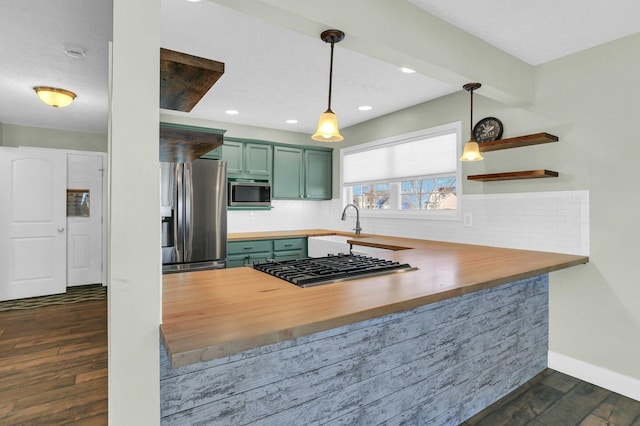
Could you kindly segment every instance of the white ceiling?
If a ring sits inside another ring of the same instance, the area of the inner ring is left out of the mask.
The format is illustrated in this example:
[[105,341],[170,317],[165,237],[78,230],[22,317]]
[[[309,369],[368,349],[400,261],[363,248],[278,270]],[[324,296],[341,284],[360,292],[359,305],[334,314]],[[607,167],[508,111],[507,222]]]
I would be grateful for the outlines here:
[[[327,106],[329,46],[318,38],[296,32],[222,6],[212,1],[162,0],[161,47],[225,62],[226,72],[191,113],[162,112],[218,121],[312,133],[319,115]],[[3,59],[0,69],[0,123],[100,133],[106,133],[107,115],[108,42],[111,38],[111,0],[66,0],[62,2],[47,0],[3,1],[0,17],[0,55]],[[636,0],[461,0],[445,2],[438,0],[407,0],[422,9],[532,65],[539,64],[640,31],[640,2]],[[399,73],[400,64],[390,64],[347,49],[337,43],[335,50],[332,106],[343,128],[457,91],[461,89],[416,73],[411,75]],[[31,88],[40,85],[49,85],[74,91],[79,97],[68,108],[54,109],[41,103]],[[86,59],[72,59],[64,53],[64,45],[80,45],[86,49]],[[371,105],[373,109],[367,112],[357,111],[359,105]],[[226,115],[224,111],[231,108],[241,112],[235,116]],[[298,124],[285,124],[286,119],[298,119]]]

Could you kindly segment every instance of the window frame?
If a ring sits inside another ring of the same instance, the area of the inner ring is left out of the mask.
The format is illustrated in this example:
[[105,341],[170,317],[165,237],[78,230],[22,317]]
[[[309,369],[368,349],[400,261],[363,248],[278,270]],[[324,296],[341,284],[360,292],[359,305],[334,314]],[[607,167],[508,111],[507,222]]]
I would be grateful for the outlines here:
[[[344,174],[344,158],[345,154],[363,151],[411,142],[420,139],[427,139],[449,134],[455,134],[456,140],[456,210],[429,210],[371,209],[360,209],[360,217],[431,220],[454,221],[462,221],[462,168],[458,159],[461,155],[462,122],[458,121],[415,131],[361,144],[351,146],[340,149],[340,197],[342,209],[348,204],[347,200],[354,199],[350,187],[345,187],[343,178]],[[366,183],[391,183],[382,179],[374,180]],[[417,176],[414,178],[431,178],[435,176]],[[445,175],[436,175],[440,177]]]

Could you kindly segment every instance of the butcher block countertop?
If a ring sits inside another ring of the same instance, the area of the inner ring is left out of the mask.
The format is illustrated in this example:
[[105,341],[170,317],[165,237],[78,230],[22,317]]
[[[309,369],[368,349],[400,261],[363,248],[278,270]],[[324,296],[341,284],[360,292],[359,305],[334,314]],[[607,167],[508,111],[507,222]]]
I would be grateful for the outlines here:
[[359,279],[312,287],[302,288],[247,267],[163,275],[163,321],[161,335],[173,367],[183,366],[298,337],[459,296],[469,293],[588,262],[588,257],[581,256],[371,235],[354,236],[343,231],[309,230],[230,234],[229,241],[336,235],[353,236],[354,243],[398,250],[393,252],[376,253],[375,257],[390,259],[418,267],[416,271]]

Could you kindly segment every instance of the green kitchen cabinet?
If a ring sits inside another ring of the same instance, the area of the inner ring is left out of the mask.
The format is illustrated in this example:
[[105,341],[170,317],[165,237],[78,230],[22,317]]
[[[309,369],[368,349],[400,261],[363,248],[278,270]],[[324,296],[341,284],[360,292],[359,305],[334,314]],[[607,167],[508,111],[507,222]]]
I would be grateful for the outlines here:
[[230,268],[236,267],[249,266],[256,262],[262,263],[272,258],[273,254],[272,250],[273,244],[273,240],[256,240],[254,241],[234,241],[228,243],[228,250],[227,267]]
[[332,151],[307,149],[293,147],[275,146],[274,151],[273,182],[272,194],[273,198],[286,199],[316,199],[320,200],[331,199],[332,175]]
[[281,261],[299,259],[307,257],[307,238],[290,238],[288,239],[277,239],[273,241],[273,259],[276,261]]
[[255,262],[262,263],[272,259],[278,261],[298,259],[307,257],[307,238],[285,238],[287,239],[238,241],[228,242],[228,249],[227,268],[241,267],[246,266],[252,266]]
[[211,159],[217,160],[222,158],[222,150],[223,144],[215,149],[201,156],[200,158]]
[[303,170],[303,150],[298,148],[293,147],[275,146],[274,151],[273,179],[272,190],[272,198],[297,199],[303,198],[304,191],[303,184],[304,177]]
[[308,149],[304,151],[304,192],[305,198],[326,200],[332,197],[332,151],[320,151]]
[[268,144],[253,143],[236,140],[225,140],[222,150],[221,158],[227,161],[227,174],[229,178],[241,179],[262,180],[270,181],[272,164],[273,147]]

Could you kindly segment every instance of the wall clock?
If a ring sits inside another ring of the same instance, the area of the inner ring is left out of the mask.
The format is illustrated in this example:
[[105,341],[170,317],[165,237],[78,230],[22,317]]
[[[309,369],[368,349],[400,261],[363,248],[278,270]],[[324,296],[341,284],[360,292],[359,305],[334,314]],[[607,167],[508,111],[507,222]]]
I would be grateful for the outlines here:
[[486,117],[481,120],[474,126],[473,130],[473,134],[476,141],[480,143],[498,140],[502,137],[503,130],[503,126],[500,120],[494,117]]

